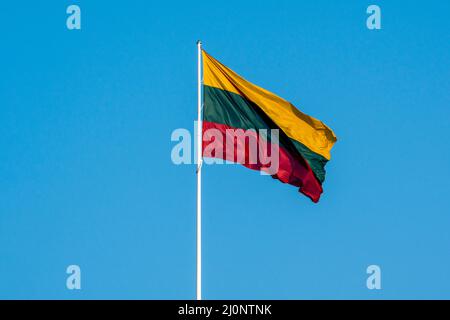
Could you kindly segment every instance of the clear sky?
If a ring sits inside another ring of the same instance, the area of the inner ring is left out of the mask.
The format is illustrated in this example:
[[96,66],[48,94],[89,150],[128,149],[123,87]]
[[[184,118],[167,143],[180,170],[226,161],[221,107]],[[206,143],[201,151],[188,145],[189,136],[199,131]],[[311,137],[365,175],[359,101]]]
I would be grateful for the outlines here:
[[[208,299],[306,299],[450,298],[450,142],[450,26],[448,1],[255,1],[10,1],[2,3],[0,14],[1,45],[0,56],[0,298],[87,298],[195,299],[195,239],[196,181],[194,165],[176,166],[171,163],[171,132],[179,127],[192,130],[196,112],[196,40],[202,38],[206,51],[249,80],[293,102],[299,109],[327,123],[339,138],[333,150],[320,203],[315,205],[293,187],[239,166],[205,166],[203,172],[204,297]],[[366,29],[366,7],[374,2],[382,9],[382,30],[373,31]],[[82,290],[66,290],[66,267],[74,263],[82,267]],[[82,30],[69,31],[66,27],[66,7],[77,3],[82,9]],[[382,291],[366,289],[366,266],[378,264],[382,271]]]

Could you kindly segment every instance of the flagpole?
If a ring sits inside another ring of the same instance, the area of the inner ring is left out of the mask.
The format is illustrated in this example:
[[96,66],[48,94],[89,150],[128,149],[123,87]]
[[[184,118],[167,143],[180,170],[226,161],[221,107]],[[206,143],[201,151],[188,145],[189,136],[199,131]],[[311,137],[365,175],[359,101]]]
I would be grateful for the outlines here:
[[201,239],[202,241],[201,200],[201,178],[202,156],[202,119],[201,115],[202,109],[202,76],[201,59],[202,45],[201,40],[197,41],[198,55],[198,109],[197,132],[197,226],[196,230],[197,234],[197,251],[196,274],[196,300],[202,300],[202,246]]

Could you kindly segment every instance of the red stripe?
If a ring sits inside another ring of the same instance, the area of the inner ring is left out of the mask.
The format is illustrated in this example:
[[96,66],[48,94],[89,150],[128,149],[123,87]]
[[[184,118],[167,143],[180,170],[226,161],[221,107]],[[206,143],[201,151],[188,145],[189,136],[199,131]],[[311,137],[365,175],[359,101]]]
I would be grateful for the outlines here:
[[[287,150],[279,145],[279,163],[278,172],[271,176],[285,183],[299,187],[299,191],[310,198],[314,202],[318,202],[323,191],[322,187],[316,178],[313,172],[305,160],[301,156],[292,154]],[[230,146],[226,144],[226,136],[231,134],[229,130],[234,130],[239,129],[222,124],[211,122],[203,122],[203,140],[202,148],[205,157],[205,149],[212,143],[214,143],[214,139],[207,135],[207,129],[217,129],[222,135],[222,145],[223,155],[212,155],[212,157],[234,162],[236,162],[236,155],[240,154],[245,156],[245,161],[241,164],[250,169],[267,172],[271,164],[262,164],[258,156],[255,163],[250,163],[248,148],[245,148],[245,144],[238,140]],[[256,132],[251,133],[252,137],[256,139],[259,148],[267,144],[267,149],[271,150],[272,145],[268,143]],[[265,143],[260,143],[261,140]]]

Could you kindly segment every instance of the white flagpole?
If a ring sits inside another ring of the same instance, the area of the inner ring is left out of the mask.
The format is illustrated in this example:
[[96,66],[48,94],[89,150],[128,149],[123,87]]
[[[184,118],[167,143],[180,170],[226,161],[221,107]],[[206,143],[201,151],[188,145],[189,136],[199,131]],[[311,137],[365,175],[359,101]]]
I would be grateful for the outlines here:
[[202,44],[200,40],[197,42],[198,54],[198,109],[197,132],[197,267],[196,272],[197,272],[196,295],[197,300],[202,300],[202,255],[201,236],[202,232],[201,225],[201,178],[202,156],[202,119],[201,115],[202,109],[202,73],[201,62]]

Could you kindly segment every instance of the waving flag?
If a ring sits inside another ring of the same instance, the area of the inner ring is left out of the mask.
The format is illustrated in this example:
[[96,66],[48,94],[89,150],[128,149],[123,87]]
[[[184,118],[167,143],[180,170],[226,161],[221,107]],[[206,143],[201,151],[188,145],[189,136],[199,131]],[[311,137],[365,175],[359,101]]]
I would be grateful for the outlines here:
[[[282,182],[297,186],[299,190],[313,201],[317,203],[323,191],[322,187],[325,177],[325,166],[330,158],[330,151],[336,141],[336,137],[332,130],[320,121],[303,113],[290,103],[274,94],[247,81],[233,71],[216,60],[204,51],[202,51],[203,69],[203,97],[204,101],[203,114],[203,133],[210,129],[215,129],[227,135],[227,129],[236,129],[251,130],[258,141],[266,140],[270,143],[276,143],[279,151],[279,166],[277,172],[271,175]],[[260,135],[261,129],[265,130],[278,129],[279,135],[278,141],[274,141],[269,135]],[[211,155],[214,157],[234,161],[228,156],[230,149],[224,146],[223,152]],[[249,168],[257,170],[265,170],[264,163],[249,163],[245,161],[243,165]],[[214,141],[204,141],[202,146],[203,156],[210,156],[205,154],[209,144]],[[244,147],[241,152],[248,153]],[[246,154],[244,159],[248,159],[250,155]]]

